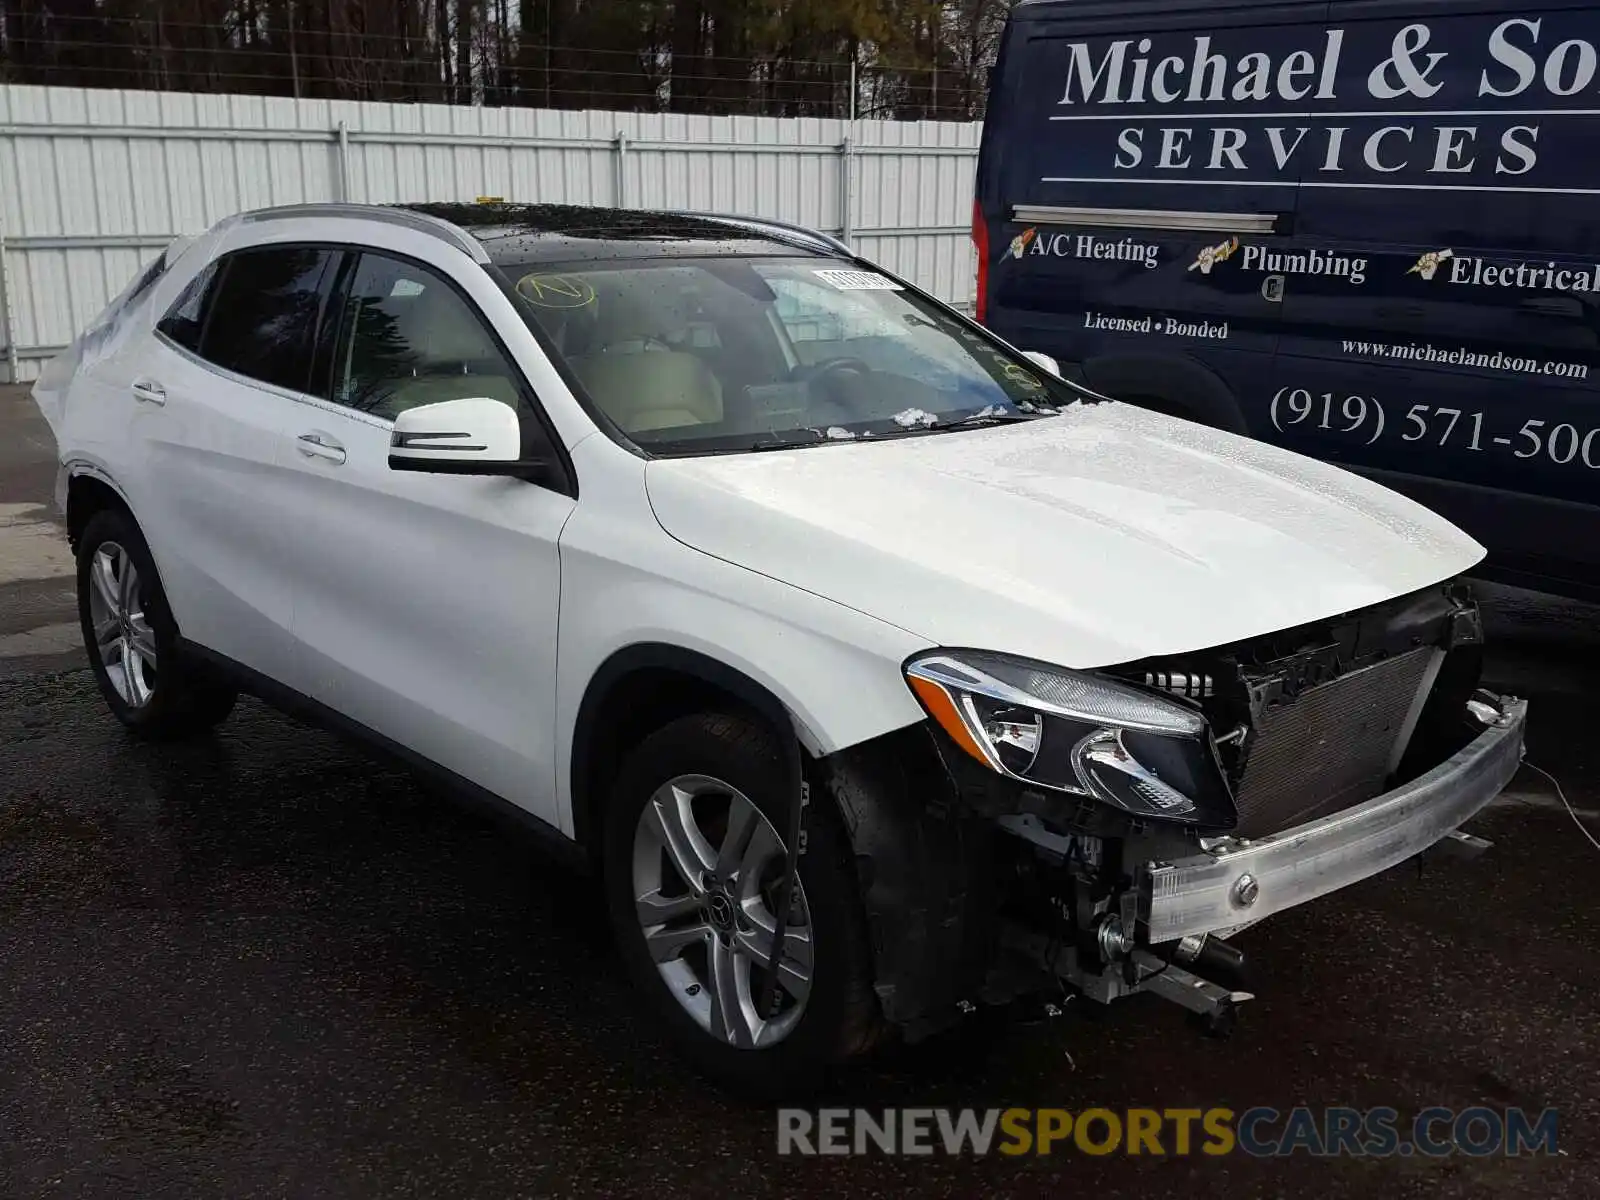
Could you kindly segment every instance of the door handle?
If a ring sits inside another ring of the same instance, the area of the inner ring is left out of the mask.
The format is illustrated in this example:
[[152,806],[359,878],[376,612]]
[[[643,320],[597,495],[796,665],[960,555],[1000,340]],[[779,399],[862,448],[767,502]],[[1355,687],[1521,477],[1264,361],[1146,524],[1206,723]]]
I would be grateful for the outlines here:
[[152,380],[140,378],[131,383],[130,391],[136,401],[160,406],[166,403],[166,392],[160,384]]
[[338,464],[343,464],[347,457],[346,450],[331,438],[319,433],[312,432],[299,435],[297,439],[297,447],[300,453],[307,457],[320,458]]

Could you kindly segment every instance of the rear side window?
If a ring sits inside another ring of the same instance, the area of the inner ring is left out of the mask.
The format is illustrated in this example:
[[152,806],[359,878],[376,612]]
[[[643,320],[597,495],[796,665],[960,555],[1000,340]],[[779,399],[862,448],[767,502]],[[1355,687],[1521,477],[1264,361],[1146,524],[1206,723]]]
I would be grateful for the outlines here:
[[144,295],[164,274],[167,266],[166,253],[162,252],[154,261],[147,265],[138,277],[111,306],[116,309],[129,308],[138,302]]
[[331,280],[334,252],[325,248],[273,246],[235,252],[219,262],[219,277],[205,304],[204,328],[198,351],[201,357],[225,369],[277,386],[303,392],[308,391],[315,332]]
[[203,322],[205,300],[216,273],[216,263],[206,266],[182,291],[157,327],[158,331],[180,346],[194,353],[198,353]]

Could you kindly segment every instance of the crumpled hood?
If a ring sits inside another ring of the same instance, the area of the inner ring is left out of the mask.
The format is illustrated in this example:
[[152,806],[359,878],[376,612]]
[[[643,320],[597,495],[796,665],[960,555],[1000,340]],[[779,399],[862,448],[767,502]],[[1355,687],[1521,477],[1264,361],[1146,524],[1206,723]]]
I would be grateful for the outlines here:
[[691,547],[854,608],[940,645],[1005,651],[1078,668],[1214,646],[1361,608],[1455,576],[1483,558],[1483,547],[1431,511],[1360,476],[1267,445],[1118,403],[1077,404],[1062,415],[1029,423],[878,441],[865,440],[785,451],[650,461],[646,474],[649,499],[664,530]]

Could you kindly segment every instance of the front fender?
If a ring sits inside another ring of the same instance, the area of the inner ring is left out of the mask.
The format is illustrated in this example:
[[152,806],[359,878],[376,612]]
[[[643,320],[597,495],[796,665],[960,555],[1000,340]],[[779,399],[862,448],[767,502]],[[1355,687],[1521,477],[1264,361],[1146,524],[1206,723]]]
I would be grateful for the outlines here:
[[[591,682],[610,660],[637,647],[670,648],[720,664],[770,695],[786,711],[800,741],[814,757],[823,757],[923,720],[924,714],[904,682],[900,663],[927,644],[912,634],[793,588],[677,545],[674,552],[699,558],[707,576],[698,583],[666,580],[617,563],[569,552],[564,539],[562,608],[557,685],[557,809],[563,831],[573,835],[572,757],[580,711]],[[566,603],[575,594],[586,597],[582,605]]]
[[575,466],[585,485],[585,498],[563,531],[561,542],[562,586],[555,713],[555,787],[557,819],[569,837],[575,833],[572,756],[580,711],[591,682],[613,656],[636,646],[670,647],[719,663],[770,695],[787,712],[801,742],[814,757],[824,757],[926,718],[903,678],[901,665],[910,655],[930,648],[925,638],[822,597],[696,550],[670,537],[656,522],[644,489],[643,462],[597,434],[572,448]]

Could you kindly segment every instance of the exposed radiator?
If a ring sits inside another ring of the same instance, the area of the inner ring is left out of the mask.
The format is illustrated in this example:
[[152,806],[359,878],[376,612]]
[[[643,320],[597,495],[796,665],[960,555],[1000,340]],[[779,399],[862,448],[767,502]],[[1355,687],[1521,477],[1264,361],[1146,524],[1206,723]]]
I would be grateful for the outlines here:
[[1396,746],[1436,650],[1426,646],[1352,672],[1269,709],[1258,722],[1235,798],[1239,816],[1237,835],[1257,838],[1367,800],[1382,792]]

